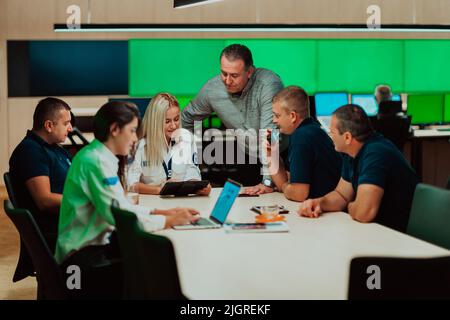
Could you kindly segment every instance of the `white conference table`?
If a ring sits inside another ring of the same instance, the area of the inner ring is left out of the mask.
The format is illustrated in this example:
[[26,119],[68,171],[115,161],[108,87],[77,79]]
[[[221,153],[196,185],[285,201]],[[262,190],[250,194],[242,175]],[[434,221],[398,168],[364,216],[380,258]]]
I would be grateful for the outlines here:
[[[343,212],[325,214],[315,220],[297,216],[298,203],[287,200],[279,192],[255,197],[239,197],[234,204],[228,218],[234,222],[254,222],[255,214],[249,210],[252,205],[282,204],[291,211],[286,217],[291,232],[285,233],[225,233],[224,229],[204,230],[164,230],[156,232],[171,239],[174,245],[182,290],[187,297],[191,299],[326,299],[347,299],[350,260],[354,257],[361,256],[430,257],[449,255],[450,251],[374,223],[364,224],[353,221],[349,215]],[[195,208],[200,211],[202,216],[209,216],[221,189],[213,188],[210,197],[161,198],[157,196],[140,196],[140,204],[159,209],[166,209],[179,206]]]

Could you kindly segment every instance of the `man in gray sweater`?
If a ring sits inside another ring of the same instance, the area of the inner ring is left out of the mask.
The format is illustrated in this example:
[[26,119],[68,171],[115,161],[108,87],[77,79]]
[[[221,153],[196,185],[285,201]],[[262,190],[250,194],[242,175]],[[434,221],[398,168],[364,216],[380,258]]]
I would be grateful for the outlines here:
[[[270,70],[254,67],[251,51],[245,45],[233,44],[223,49],[220,58],[221,73],[208,81],[197,95],[184,109],[182,113],[182,124],[185,129],[193,130],[195,121],[200,121],[215,112],[227,129],[240,129],[246,132],[252,132],[258,135],[260,129],[273,128],[272,117],[272,107],[271,103],[273,96],[284,87],[279,76]],[[260,170],[261,164],[249,164],[247,160],[245,164],[237,166],[240,182],[246,185],[253,185],[262,181]],[[248,147],[255,147],[247,142],[245,146],[246,152],[251,154]]]

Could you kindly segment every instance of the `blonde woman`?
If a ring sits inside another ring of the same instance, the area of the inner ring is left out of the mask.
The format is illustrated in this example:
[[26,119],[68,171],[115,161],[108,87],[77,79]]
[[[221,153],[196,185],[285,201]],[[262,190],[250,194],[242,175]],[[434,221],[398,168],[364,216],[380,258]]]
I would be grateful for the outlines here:
[[[197,164],[197,155],[196,148],[192,134],[188,131],[181,128],[180,109],[177,99],[172,95],[168,93],[160,93],[153,97],[147,109],[143,119],[143,138],[139,141],[134,158],[127,171],[127,183],[130,185],[138,185],[139,193],[148,194],[159,194],[165,182],[169,180],[174,181],[201,180],[201,176],[199,168]],[[209,195],[212,186],[208,185],[208,186],[197,193],[203,195]]]

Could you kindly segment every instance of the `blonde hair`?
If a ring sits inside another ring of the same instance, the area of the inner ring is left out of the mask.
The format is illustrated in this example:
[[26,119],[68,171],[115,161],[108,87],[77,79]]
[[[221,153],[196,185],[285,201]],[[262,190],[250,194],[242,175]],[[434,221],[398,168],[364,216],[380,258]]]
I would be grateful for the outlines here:
[[159,93],[152,98],[146,110],[143,120],[143,135],[146,140],[145,152],[149,166],[158,166],[164,161],[164,151],[169,147],[165,136],[164,127],[167,110],[171,107],[179,107],[179,104],[176,98],[172,95],[168,93]]

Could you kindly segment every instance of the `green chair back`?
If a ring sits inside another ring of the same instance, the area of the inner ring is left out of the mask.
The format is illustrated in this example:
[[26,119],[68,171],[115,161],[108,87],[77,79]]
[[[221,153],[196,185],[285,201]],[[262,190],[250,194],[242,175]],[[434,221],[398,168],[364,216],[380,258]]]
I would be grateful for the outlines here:
[[185,299],[181,292],[174,250],[172,244],[166,237],[150,234],[144,231],[139,227],[136,214],[120,209],[117,202],[113,199],[112,210],[116,225],[116,230],[122,257],[124,276],[124,299],[145,299],[152,300]]
[[450,250],[450,190],[443,189],[424,184],[418,184],[415,191],[407,229],[408,234],[421,239],[443,247]]

